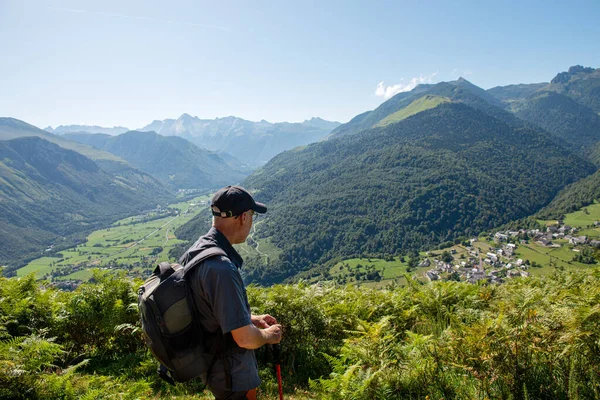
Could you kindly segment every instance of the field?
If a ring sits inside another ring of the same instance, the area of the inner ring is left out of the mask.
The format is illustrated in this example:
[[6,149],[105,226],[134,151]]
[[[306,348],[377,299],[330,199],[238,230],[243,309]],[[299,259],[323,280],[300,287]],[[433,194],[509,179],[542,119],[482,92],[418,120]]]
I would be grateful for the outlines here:
[[126,218],[116,222],[108,228],[91,233],[87,238],[86,242],[75,247],[61,252],[55,257],[44,257],[34,260],[16,272],[19,277],[34,272],[38,278],[48,278],[52,275],[57,279],[88,279],[91,275],[90,268],[97,267],[120,267],[127,264],[127,269],[141,271],[145,267],[149,267],[159,261],[167,260],[169,249],[182,241],[176,238],[173,231],[194,217],[206,204],[209,196],[201,196],[190,200],[170,205],[166,210],[159,210],[143,215]]
[[576,227],[584,227],[593,226],[595,221],[600,221],[600,205],[597,201],[593,204],[585,207],[580,210],[565,216],[564,224]]
[[[374,258],[358,258],[348,259],[338,263],[330,269],[329,273],[331,278],[335,279],[339,282],[345,284],[354,284],[371,288],[381,288],[391,284],[395,284],[406,285],[406,281],[405,274],[415,274],[421,278],[429,268],[419,267],[412,272],[408,272],[408,257],[403,260],[399,257],[394,257],[392,261]],[[377,271],[382,279],[378,281],[367,281],[362,278],[356,279],[356,274],[364,273],[363,275],[370,271]]]

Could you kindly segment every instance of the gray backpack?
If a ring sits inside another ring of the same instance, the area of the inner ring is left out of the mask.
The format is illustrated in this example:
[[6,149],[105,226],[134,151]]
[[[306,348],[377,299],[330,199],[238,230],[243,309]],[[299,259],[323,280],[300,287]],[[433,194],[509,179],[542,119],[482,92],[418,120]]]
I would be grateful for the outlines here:
[[209,258],[216,256],[226,256],[225,252],[217,247],[212,247],[203,251],[184,266],[163,262],[158,265],[152,274],[138,290],[138,301],[144,339],[149,348],[161,365],[158,372],[161,377],[174,385],[174,381],[183,382],[201,376],[205,379],[220,347],[221,340],[217,338],[209,350],[205,344],[207,333],[203,331],[190,287],[187,283],[186,276],[191,269]]

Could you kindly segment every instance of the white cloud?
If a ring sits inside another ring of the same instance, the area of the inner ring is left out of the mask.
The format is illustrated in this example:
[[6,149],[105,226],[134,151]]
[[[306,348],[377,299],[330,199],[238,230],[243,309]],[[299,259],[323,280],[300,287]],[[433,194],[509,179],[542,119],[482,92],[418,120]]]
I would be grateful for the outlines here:
[[384,97],[386,100],[390,98],[399,93],[404,92],[410,91],[420,84],[427,83],[433,83],[433,80],[438,73],[438,71],[429,75],[424,76],[424,75],[410,79],[407,83],[403,83],[404,78],[400,79],[401,83],[389,86],[385,86],[383,81],[378,84],[375,93],[377,96]]

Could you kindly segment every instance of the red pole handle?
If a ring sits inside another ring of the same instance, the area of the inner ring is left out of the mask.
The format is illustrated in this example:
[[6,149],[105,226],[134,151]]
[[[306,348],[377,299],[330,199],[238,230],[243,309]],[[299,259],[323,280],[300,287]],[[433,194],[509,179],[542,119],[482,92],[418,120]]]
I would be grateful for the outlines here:
[[283,400],[282,380],[281,375],[281,368],[280,364],[276,364],[276,369],[278,385],[279,395],[279,399],[282,400]]

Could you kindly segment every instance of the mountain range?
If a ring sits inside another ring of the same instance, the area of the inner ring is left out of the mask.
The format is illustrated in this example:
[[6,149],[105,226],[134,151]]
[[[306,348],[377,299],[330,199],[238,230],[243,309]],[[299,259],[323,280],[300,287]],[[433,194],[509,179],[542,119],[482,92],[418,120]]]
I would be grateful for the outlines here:
[[[280,154],[247,178],[243,185],[256,192],[258,199],[269,204],[269,216],[256,226],[255,239],[268,238],[280,251],[279,257],[266,263],[250,261],[245,268],[249,279],[266,284],[315,273],[342,258],[367,255],[380,257],[429,248],[448,241],[458,240],[535,213],[549,203],[567,185],[582,196],[594,196],[585,190],[586,182],[595,182],[593,175],[581,185],[576,182],[596,171],[594,151],[600,140],[594,105],[597,98],[598,70],[580,67],[573,67],[547,84],[520,85],[486,91],[463,79],[431,85],[421,85],[409,92],[397,94],[374,110],[363,113],[333,131],[328,140]],[[562,198],[573,198],[568,192],[562,191]],[[180,232],[195,230],[183,226]]]
[[153,176],[173,189],[214,189],[228,184],[241,182],[247,174],[238,170],[225,161],[218,154],[200,148],[185,139],[178,137],[166,137],[153,132],[143,132],[132,131],[116,136],[112,136],[104,134],[68,133],[63,135],[64,138],[95,147],[121,157],[137,168]]
[[600,166],[600,69],[586,68],[579,66],[573,66],[568,71],[559,73],[550,83],[544,83],[524,85],[514,85],[493,88],[487,91],[503,101],[505,109],[513,113],[518,117],[539,126],[565,142],[567,146],[596,164]]
[[[315,119],[296,124],[255,123],[232,117],[206,121],[185,114],[176,120],[155,121],[144,129],[114,135],[81,133],[50,134],[16,119],[0,119],[2,197],[4,234],[10,234],[14,249],[0,249],[0,261],[21,255],[54,241],[117,218],[117,212],[130,213],[152,205],[158,199],[168,199],[174,188],[214,187],[244,179],[243,164],[256,166],[270,160],[241,183],[269,205],[269,214],[255,225],[254,240],[268,239],[278,255],[265,260],[249,259],[244,267],[248,280],[267,284],[320,273],[342,258],[361,256],[387,257],[428,248],[458,240],[537,213],[559,215],[577,204],[589,204],[600,194],[592,187],[598,182],[600,159],[600,71],[575,65],[546,83],[512,85],[484,90],[464,79],[416,86],[411,92],[399,93],[373,110],[364,112],[343,125]],[[176,231],[178,238],[194,240],[206,222],[197,218]]]
[[[117,162],[111,161],[104,165],[115,167],[110,171],[102,168],[99,163],[76,151],[64,148],[37,135],[0,140],[0,232],[2,239],[0,246],[0,264],[13,268],[37,256],[48,246],[53,245],[58,249],[71,246],[92,230],[105,226],[121,218],[154,208],[158,204],[166,205],[174,196],[159,182],[150,176],[125,164],[119,167]],[[16,121],[0,119],[0,138],[9,131],[9,126],[28,127]]]
[[[235,164],[235,169],[244,171],[248,171],[264,164],[278,153],[324,139],[340,123],[327,121],[320,118],[312,118],[301,123],[271,123],[266,121],[254,122],[231,116],[223,118],[209,119],[201,119],[183,113],[178,119],[155,120],[151,123],[137,130],[144,132],[154,132],[164,136],[176,136],[189,140],[200,148],[215,152],[224,159],[228,159]],[[129,132],[128,128],[123,127],[105,128],[97,126],[73,125],[61,125],[55,129],[47,126],[46,131],[57,134],[103,133],[113,136]]]
[[217,118],[213,120],[200,119],[183,113],[178,119],[156,120],[139,130],[144,131],[153,131],[165,136],[180,136],[205,149],[216,151],[224,151],[253,167],[262,165],[280,152],[324,139],[333,130],[341,123],[326,121],[320,118],[313,118],[300,123],[271,123],[266,121],[254,122],[235,117]]
[[78,133],[82,132],[91,133],[99,133],[111,135],[118,135],[129,131],[131,130],[125,127],[117,126],[110,128],[97,126],[81,125],[61,125],[54,129],[50,126],[44,129],[49,132],[55,134],[60,135],[68,133]]

